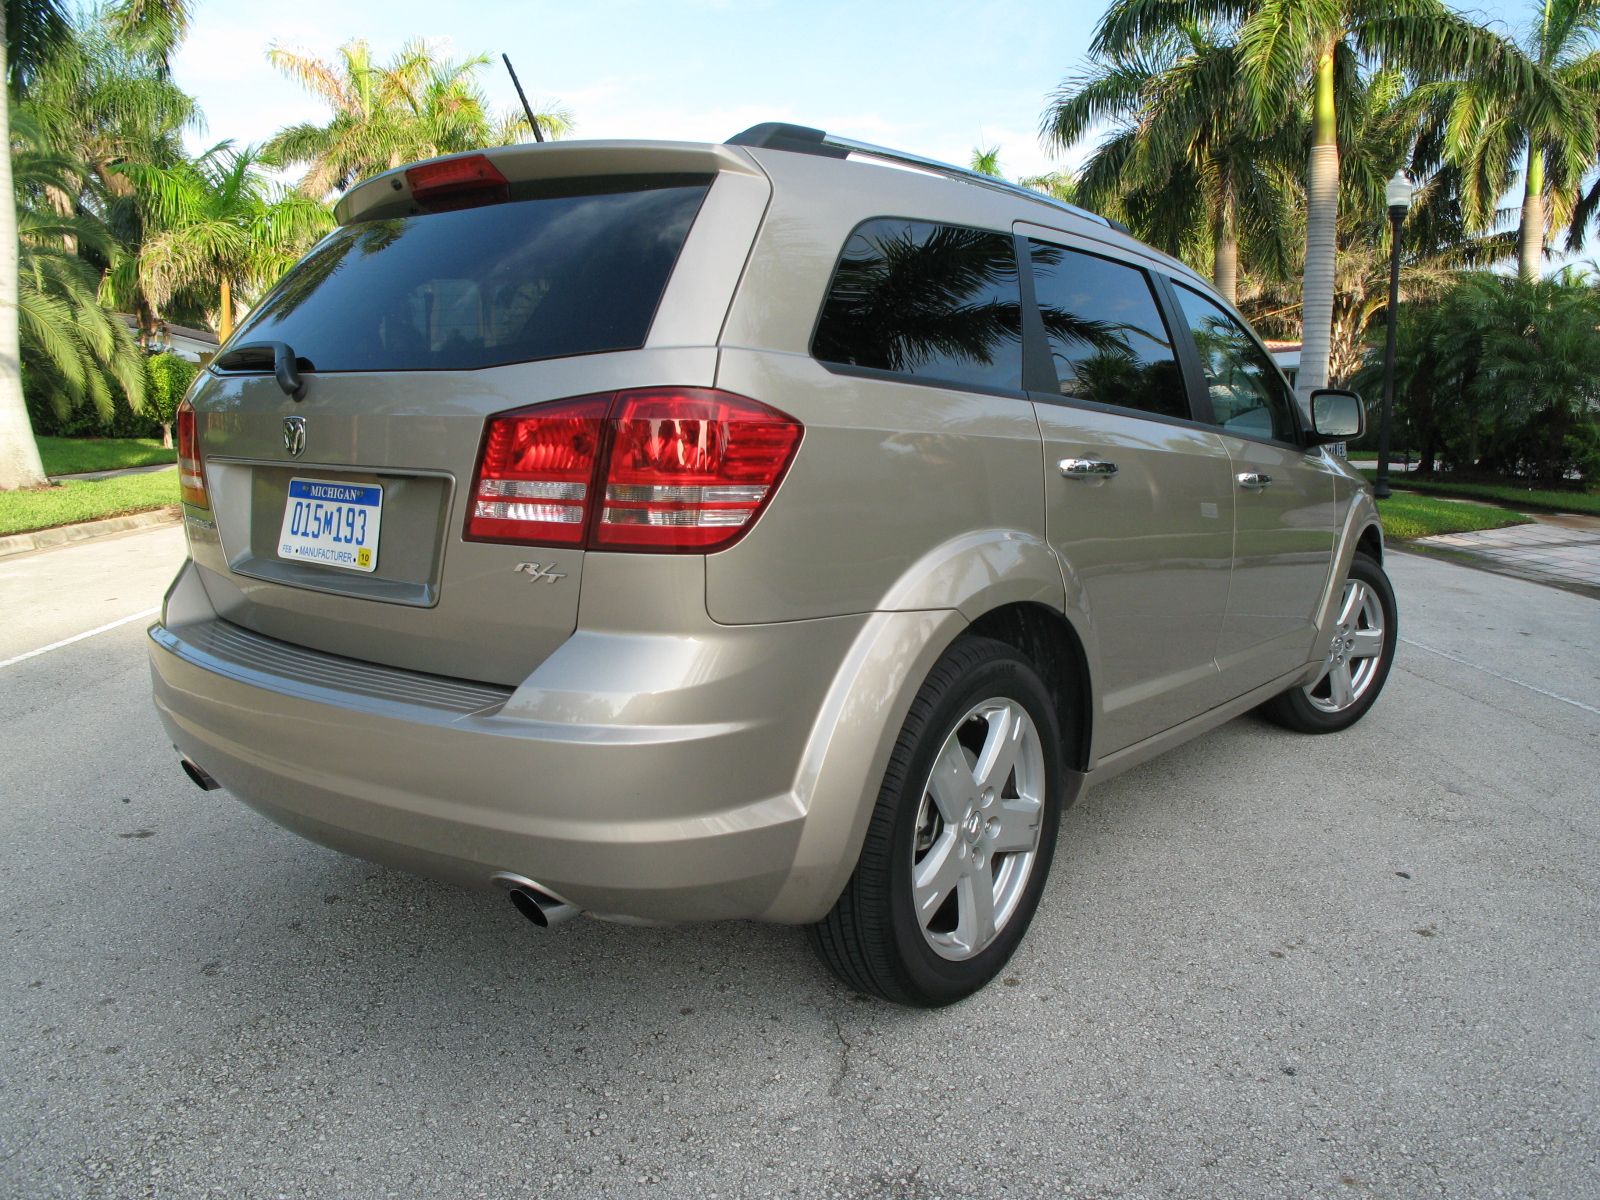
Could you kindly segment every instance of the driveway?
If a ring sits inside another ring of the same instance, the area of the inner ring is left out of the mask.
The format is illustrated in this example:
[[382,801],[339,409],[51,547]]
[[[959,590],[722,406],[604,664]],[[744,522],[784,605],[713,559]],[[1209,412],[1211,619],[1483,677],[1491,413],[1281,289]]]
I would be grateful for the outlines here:
[[[719,1196],[1600,1196],[1600,603],[1440,561],[1393,554],[1405,642],[1386,694],[1367,722],[1343,736],[1307,740],[1245,717],[1090,794],[1069,814],[1041,914],[1002,983],[950,1010],[911,1013],[860,1000],[826,978],[797,931],[745,924],[643,930],[581,921],[541,934],[499,899],[417,880],[312,847],[180,775],[149,705],[142,618],[0,667],[0,873],[6,938],[0,975],[0,1195],[348,1197]],[[0,562],[0,662],[151,607],[182,550],[171,529]]]

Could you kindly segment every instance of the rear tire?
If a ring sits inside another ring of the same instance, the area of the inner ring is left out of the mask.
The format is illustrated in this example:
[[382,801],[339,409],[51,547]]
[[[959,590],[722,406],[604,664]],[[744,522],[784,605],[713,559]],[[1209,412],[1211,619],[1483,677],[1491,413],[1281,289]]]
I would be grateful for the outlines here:
[[1325,647],[1327,657],[1323,673],[1310,685],[1294,688],[1260,706],[1263,716],[1293,731],[1310,734],[1334,733],[1347,729],[1361,719],[1377,700],[1391,668],[1398,639],[1398,615],[1393,589],[1379,562],[1360,552],[1355,555],[1342,592],[1336,625]]
[[1004,642],[974,636],[957,641],[938,661],[914,700],[891,755],[858,865],[833,910],[807,933],[820,958],[846,986],[906,1006],[935,1007],[961,1000],[986,985],[1011,958],[1038,906],[1054,851],[1063,789],[1063,748],[1059,716],[1033,664]]

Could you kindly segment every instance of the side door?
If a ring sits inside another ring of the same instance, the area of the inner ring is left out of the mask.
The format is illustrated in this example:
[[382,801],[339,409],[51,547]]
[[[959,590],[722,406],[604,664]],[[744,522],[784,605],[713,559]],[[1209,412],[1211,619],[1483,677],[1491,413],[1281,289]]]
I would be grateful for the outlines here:
[[1035,304],[1024,303],[1033,328],[1028,344],[1044,350],[1028,359],[1029,385],[1045,444],[1046,533],[1085,605],[1098,643],[1100,707],[1094,749],[1102,757],[1178,724],[1223,701],[1214,651],[1225,612],[1232,555],[1234,491],[1229,457],[1218,432],[1194,420],[1171,330],[1164,319],[1151,275],[1137,264],[1093,252],[1096,244],[1061,233],[1061,240],[1025,239]]
[[1337,539],[1334,468],[1320,448],[1304,448],[1293,392],[1263,347],[1239,319],[1214,300],[1176,281],[1170,285],[1191,334],[1187,347],[1231,463],[1235,495],[1235,558],[1228,601],[1217,648],[1218,666],[1236,696],[1301,668],[1315,657],[1318,610],[1330,572]]

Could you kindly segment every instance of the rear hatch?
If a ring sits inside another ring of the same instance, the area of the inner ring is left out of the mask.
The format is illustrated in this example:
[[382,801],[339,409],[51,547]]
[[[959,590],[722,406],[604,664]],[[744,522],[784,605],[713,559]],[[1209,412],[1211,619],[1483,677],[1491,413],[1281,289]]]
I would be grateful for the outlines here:
[[219,616],[268,636],[347,657],[440,674],[515,685],[575,628],[584,554],[576,546],[510,544],[464,537],[487,417],[551,401],[652,385],[708,386],[714,382],[716,335],[766,197],[765,179],[741,153],[718,147],[620,143],[513,149],[443,163],[471,164],[469,171],[399,171],[361,185],[339,206],[343,225],[321,243],[255,308],[195,391],[189,429],[202,461],[201,491],[185,490],[191,550]]

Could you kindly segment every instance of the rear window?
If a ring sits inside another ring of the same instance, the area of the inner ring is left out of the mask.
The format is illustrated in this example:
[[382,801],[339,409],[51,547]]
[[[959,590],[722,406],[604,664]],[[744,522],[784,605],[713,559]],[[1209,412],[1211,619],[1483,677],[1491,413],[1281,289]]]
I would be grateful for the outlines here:
[[514,185],[512,201],[453,211],[360,222],[333,232],[290,272],[240,329],[234,345],[263,340],[284,341],[316,371],[458,370],[641,347],[690,227],[710,186],[710,177],[617,177]]
[[1012,236],[995,232],[903,219],[877,218],[857,227],[843,249],[813,341],[813,355],[825,363],[884,371],[927,381],[1009,391],[1021,390],[1020,282]]

